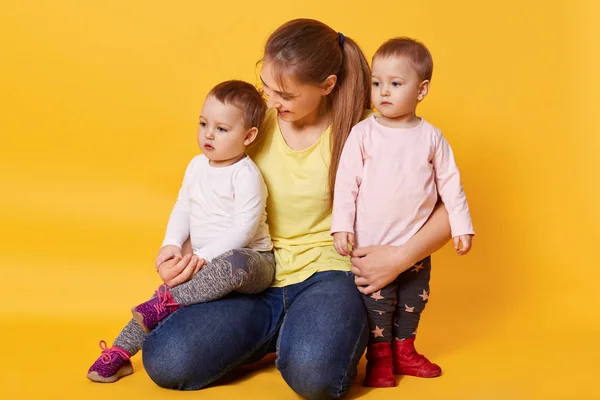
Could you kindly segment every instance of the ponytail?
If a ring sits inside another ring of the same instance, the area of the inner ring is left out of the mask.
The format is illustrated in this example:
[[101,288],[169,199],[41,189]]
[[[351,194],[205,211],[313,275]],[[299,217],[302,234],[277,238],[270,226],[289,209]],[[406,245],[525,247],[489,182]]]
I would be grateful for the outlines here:
[[317,84],[321,84],[331,75],[337,75],[336,86],[326,100],[330,107],[329,112],[332,118],[331,160],[328,179],[329,193],[329,205],[332,205],[336,174],[343,148],[352,127],[361,120],[364,110],[370,108],[370,68],[362,51],[355,41],[335,31],[321,22],[309,19],[298,19],[287,22],[277,29],[267,40],[264,57],[271,61],[279,76],[291,73],[302,82]]
[[333,97],[332,110],[333,114],[332,127],[331,154],[331,161],[329,173],[329,180],[330,204],[332,204],[336,175],[344,145],[353,126],[360,122],[365,111],[370,107],[371,72],[367,61],[359,46],[352,39],[345,37],[342,43],[343,49],[343,58],[341,71],[338,75],[337,87],[332,93]]

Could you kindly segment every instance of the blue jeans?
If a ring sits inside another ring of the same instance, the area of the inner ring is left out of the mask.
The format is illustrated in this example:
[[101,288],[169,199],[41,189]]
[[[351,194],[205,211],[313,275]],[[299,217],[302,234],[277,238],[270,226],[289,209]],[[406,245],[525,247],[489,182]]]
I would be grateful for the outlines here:
[[257,295],[234,294],[219,300],[185,307],[174,313],[148,335],[143,347],[143,363],[151,379],[161,387],[185,390],[193,390],[205,387],[240,365],[257,361],[273,351],[277,353],[277,367],[284,379],[295,392],[308,399],[323,399],[340,398],[350,387],[356,376],[358,363],[367,344],[368,332],[366,313],[361,296],[356,287],[352,273],[340,271],[327,271],[315,274],[304,282],[281,288],[271,288]]

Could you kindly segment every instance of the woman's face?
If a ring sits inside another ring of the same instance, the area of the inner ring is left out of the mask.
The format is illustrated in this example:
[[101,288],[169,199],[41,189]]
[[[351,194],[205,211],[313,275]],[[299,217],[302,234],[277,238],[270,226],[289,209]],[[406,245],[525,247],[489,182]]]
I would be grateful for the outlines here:
[[260,76],[264,88],[264,92],[267,98],[267,107],[276,109],[280,118],[287,122],[297,122],[317,112],[322,99],[332,90],[321,86],[310,84],[302,83],[293,77],[283,76],[282,86],[279,85],[275,76],[272,65],[266,58],[262,66]]

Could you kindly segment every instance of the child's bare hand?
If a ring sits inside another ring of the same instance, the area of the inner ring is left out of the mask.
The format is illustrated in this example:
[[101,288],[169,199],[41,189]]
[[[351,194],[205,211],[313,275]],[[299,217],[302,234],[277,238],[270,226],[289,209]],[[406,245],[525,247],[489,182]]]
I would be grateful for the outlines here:
[[473,235],[459,235],[461,236],[454,237],[454,247],[456,250],[458,255],[460,256],[468,254],[472,247],[472,241]]
[[176,286],[189,280],[201,269],[205,266],[206,262],[204,259],[197,256],[188,254],[183,257],[178,257],[172,258],[163,263],[159,267],[158,272],[162,280],[170,287]]
[[353,250],[355,247],[355,237],[353,233],[347,232],[337,232],[333,234],[334,243],[334,247],[338,254],[343,256],[347,256],[351,253],[348,247],[348,244],[352,245]]
[[160,248],[158,255],[155,262],[155,265],[157,272],[160,266],[160,265],[167,261],[176,257],[182,258],[182,253],[181,248],[174,245],[167,245]]

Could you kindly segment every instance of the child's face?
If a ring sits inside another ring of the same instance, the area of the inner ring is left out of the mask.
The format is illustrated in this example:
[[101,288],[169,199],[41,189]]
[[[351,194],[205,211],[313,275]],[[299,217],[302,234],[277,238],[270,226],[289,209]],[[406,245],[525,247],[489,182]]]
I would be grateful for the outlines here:
[[267,98],[267,104],[268,108],[275,108],[278,112],[279,117],[286,122],[296,122],[301,120],[317,111],[324,96],[328,95],[336,84],[336,76],[329,77],[322,85],[315,85],[299,82],[291,77],[284,79],[285,90],[279,86],[273,72],[272,66],[269,60],[265,60],[262,67],[260,77],[263,84],[263,90]]
[[373,60],[372,73],[372,89],[371,100],[376,109],[384,116],[388,118],[396,118],[414,115],[418,103],[424,98],[427,93],[429,85],[429,81],[422,81],[415,70],[406,59],[397,57],[390,57],[386,58],[376,58]]
[[246,146],[252,142],[256,136],[256,128],[246,128],[242,111],[234,105],[222,103],[213,96],[208,96],[205,101],[202,110],[198,132],[198,141],[201,151],[210,161],[211,165],[221,167],[231,165],[243,158],[245,152]]

